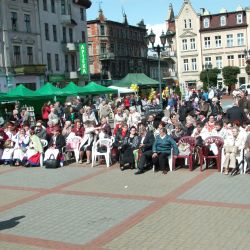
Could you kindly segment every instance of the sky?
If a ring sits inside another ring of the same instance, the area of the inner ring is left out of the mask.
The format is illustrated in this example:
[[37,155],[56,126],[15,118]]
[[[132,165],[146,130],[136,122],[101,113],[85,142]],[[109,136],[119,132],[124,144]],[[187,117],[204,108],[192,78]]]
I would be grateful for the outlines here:
[[[164,23],[166,19],[168,11],[169,4],[172,3],[175,15],[177,15],[184,1],[185,0],[117,0],[92,0],[92,5],[87,11],[87,20],[92,20],[97,18],[98,14],[99,6],[103,9],[104,14],[107,19],[114,21],[123,22],[123,11],[127,14],[128,24],[135,25],[143,19],[149,31],[153,29],[154,33],[159,37],[162,30],[165,30],[165,26]],[[225,8],[229,11],[235,11],[238,6],[242,6],[243,8],[249,6],[250,8],[250,0],[235,0],[231,1],[225,0],[190,0],[196,12],[200,12],[200,8],[204,8],[208,9],[212,13],[218,13],[221,8]]]

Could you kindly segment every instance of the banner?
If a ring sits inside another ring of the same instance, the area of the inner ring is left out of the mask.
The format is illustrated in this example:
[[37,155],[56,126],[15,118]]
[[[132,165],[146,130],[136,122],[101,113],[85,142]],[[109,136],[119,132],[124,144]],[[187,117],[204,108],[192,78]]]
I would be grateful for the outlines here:
[[86,43],[81,43],[79,44],[80,62],[80,74],[83,75],[88,75],[88,62],[87,51],[87,47]]

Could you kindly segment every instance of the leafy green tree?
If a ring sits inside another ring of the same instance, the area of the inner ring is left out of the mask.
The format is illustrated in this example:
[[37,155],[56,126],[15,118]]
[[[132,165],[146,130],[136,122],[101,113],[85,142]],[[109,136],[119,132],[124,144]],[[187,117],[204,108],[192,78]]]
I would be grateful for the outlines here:
[[200,76],[200,81],[203,82],[203,87],[206,87],[206,89],[209,85],[209,87],[213,86],[217,86],[217,76],[220,72],[221,71],[217,68],[212,68],[214,69],[205,69],[201,71]]
[[176,94],[181,98],[182,95],[179,85],[177,85],[174,91],[175,95]]
[[223,68],[222,71],[223,76],[224,80],[224,84],[227,86],[234,85],[238,82],[237,76],[240,72],[240,68],[239,67],[231,66],[227,66]]
[[245,69],[247,74],[250,75],[250,63],[248,63]]

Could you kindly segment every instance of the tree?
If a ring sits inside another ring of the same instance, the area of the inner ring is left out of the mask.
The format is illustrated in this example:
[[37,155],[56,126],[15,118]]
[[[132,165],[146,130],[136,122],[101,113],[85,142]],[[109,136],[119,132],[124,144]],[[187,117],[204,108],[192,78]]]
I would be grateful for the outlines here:
[[237,83],[238,81],[237,76],[240,72],[240,68],[239,67],[231,66],[227,66],[223,68],[222,71],[223,76],[224,80],[224,84],[227,86],[233,85]]
[[250,75],[250,63],[248,63],[245,69],[247,74]]
[[214,69],[206,69],[202,71],[201,70],[200,77],[200,81],[203,82],[203,86],[210,86],[208,87],[213,86],[217,86],[217,76],[220,72],[221,71],[217,68],[212,68]]

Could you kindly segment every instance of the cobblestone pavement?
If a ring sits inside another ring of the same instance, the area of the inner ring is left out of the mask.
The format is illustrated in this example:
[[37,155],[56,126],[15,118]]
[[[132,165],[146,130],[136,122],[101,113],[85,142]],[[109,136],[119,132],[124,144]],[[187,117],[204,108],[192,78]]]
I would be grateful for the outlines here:
[[70,166],[55,170],[36,168],[29,169],[0,166],[0,250],[83,249],[151,249],[250,249],[250,180],[249,175],[239,175],[234,177],[222,175],[214,170],[206,170],[202,172],[197,169],[191,172],[185,168],[163,175],[159,172],[149,171],[142,175],[134,175],[133,169],[121,172],[116,165],[109,168],[99,166],[94,168],[84,165],[71,164]]

